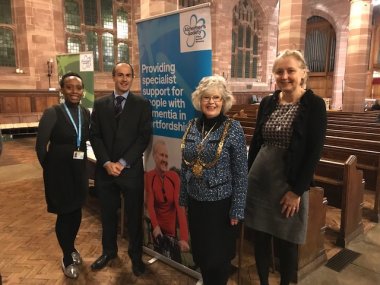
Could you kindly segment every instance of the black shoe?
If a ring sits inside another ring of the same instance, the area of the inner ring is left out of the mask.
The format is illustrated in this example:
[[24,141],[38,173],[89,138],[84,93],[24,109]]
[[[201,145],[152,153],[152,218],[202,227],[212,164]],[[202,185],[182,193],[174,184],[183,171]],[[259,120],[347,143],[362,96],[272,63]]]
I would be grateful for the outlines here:
[[144,274],[145,270],[145,264],[141,261],[137,261],[139,262],[133,262],[132,265],[132,270],[135,276],[139,277],[140,276],[143,274]]
[[91,269],[94,270],[98,270],[102,269],[107,265],[109,261],[115,258],[116,258],[116,254],[110,255],[112,254],[103,254],[91,265]]

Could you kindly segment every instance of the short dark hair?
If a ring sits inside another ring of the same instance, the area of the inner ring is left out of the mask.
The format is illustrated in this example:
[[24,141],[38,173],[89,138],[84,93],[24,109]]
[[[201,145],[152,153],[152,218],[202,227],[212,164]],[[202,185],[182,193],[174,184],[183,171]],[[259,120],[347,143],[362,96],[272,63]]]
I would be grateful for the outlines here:
[[134,70],[131,64],[127,62],[117,62],[114,66],[112,70],[112,76],[115,77],[116,73],[116,69],[117,65],[122,64],[126,64],[130,66],[132,73],[132,78],[134,78]]
[[73,76],[79,78],[82,82],[82,87],[84,87],[84,83],[82,77],[77,73],[73,72],[69,72],[65,74],[64,74],[61,79],[59,83],[61,88],[65,87],[64,86],[64,82],[67,77]]

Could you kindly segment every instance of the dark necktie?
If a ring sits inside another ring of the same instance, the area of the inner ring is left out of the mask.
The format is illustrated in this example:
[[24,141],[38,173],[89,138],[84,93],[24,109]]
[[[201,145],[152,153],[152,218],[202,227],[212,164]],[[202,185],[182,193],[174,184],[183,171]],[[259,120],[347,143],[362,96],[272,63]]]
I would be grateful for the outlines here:
[[115,116],[117,119],[120,115],[123,109],[122,107],[122,103],[125,98],[122,96],[119,96],[115,97],[116,102],[115,107]]

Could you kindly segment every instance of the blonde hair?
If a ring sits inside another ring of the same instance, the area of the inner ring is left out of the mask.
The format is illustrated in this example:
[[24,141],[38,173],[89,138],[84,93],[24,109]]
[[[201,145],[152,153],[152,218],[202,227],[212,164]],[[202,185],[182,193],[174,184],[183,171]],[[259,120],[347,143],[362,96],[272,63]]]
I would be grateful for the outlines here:
[[192,104],[196,110],[201,111],[201,100],[203,95],[209,90],[213,89],[217,89],[221,96],[223,101],[222,112],[224,114],[230,110],[234,101],[234,98],[231,91],[228,89],[227,84],[225,78],[219,75],[212,75],[214,76],[203,77],[196,89],[192,94]]
[[307,65],[306,61],[303,55],[300,51],[296,50],[293,50],[287,49],[281,52],[280,52],[276,59],[275,59],[272,70],[272,73],[275,73],[276,68],[279,61],[280,60],[286,57],[292,57],[298,61],[299,63],[299,67],[305,71],[305,77],[301,81],[301,85],[302,87],[306,87],[306,83],[308,78],[308,76],[307,72],[309,71]]

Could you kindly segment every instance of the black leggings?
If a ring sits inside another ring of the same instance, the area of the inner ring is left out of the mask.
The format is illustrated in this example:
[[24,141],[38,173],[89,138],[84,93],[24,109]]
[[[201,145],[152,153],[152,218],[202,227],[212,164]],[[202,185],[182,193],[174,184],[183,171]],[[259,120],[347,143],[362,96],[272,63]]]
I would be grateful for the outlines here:
[[72,252],[76,251],[74,243],[80,226],[82,217],[82,213],[81,208],[70,213],[58,214],[55,227],[56,235],[64,256],[64,261],[65,267],[73,263],[71,255]]
[[[261,285],[268,285],[269,268],[271,260],[271,244],[272,236],[264,232],[254,230],[254,246],[256,265]],[[278,243],[278,249],[280,264],[281,285],[288,285],[292,280],[297,268],[298,252],[298,245],[281,239],[277,239]]]

